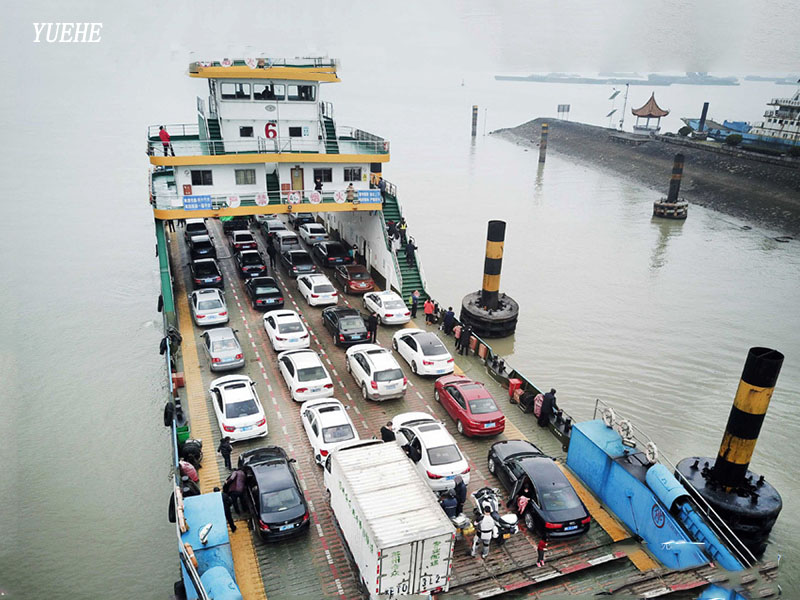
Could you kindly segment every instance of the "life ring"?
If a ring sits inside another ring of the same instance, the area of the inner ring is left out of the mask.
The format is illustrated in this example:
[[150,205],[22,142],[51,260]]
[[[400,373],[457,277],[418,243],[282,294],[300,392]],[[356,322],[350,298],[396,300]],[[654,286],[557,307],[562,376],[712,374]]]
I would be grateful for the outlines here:
[[614,410],[610,407],[606,407],[602,413],[602,419],[607,428],[612,428],[615,422],[615,414]]
[[652,464],[656,463],[658,460],[658,450],[656,445],[652,442],[648,442],[645,449],[645,456],[649,463]]
[[628,419],[624,419],[618,422],[620,436],[624,439],[630,439],[633,433],[633,428],[631,423]]
[[301,195],[296,192],[292,192],[289,196],[288,200],[290,205],[291,204],[300,204],[300,196]]
[[183,546],[185,552],[188,559],[196,570],[198,566],[198,562],[193,549],[191,545],[185,542]]

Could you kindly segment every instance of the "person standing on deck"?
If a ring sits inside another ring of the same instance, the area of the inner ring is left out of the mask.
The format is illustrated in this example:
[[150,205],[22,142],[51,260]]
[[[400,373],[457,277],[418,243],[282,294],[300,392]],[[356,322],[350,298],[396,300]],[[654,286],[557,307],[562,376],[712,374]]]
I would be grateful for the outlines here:
[[390,442],[396,440],[396,436],[393,430],[392,422],[390,420],[386,425],[381,427],[380,432],[381,438],[383,442]]
[[276,267],[276,257],[277,251],[272,243],[267,244],[267,252],[269,259],[270,266],[274,276]]
[[226,493],[221,491],[219,487],[214,487],[213,490],[215,492],[221,492],[222,501],[226,520],[232,532],[236,532],[237,528],[233,519],[231,511],[232,501],[231,497]]
[[398,230],[400,234],[401,238],[401,242],[404,246],[407,241],[407,234],[406,232],[407,228],[407,224],[404,218],[401,216],[398,226]]
[[346,199],[348,202],[352,202],[355,198],[356,193],[354,187],[352,183],[349,183],[348,187],[346,189]]
[[390,239],[391,249],[396,256],[399,252],[400,248],[400,233],[396,231]]
[[226,436],[221,441],[216,451],[221,454],[223,458],[225,466],[228,470],[232,470],[231,460],[232,446],[231,442],[230,437]]
[[460,356],[464,354],[469,355],[470,341],[472,334],[472,329],[470,325],[467,325],[462,328],[461,333],[458,340],[458,352]]
[[411,295],[411,318],[415,318],[417,314],[418,305],[420,298],[420,293],[418,290],[414,290]]
[[379,181],[378,186],[379,189],[381,194],[382,202],[385,202],[386,198],[386,184],[385,180],[381,177]]
[[455,496],[457,501],[456,514],[458,515],[463,512],[463,508],[466,501],[467,495],[467,487],[462,478],[461,475],[456,475],[454,479],[455,486],[454,488]]
[[424,303],[423,310],[425,315],[426,325],[433,323],[434,303],[429,297]]
[[378,326],[378,318],[376,313],[372,312],[369,317],[367,323],[367,327],[369,342],[376,343],[376,339]]
[[558,410],[555,397],[556,391],[553,387],[551,390],[543,396],[540,412],[537,423],[541,427],[547,427],[550,421],[550,417]]
[[546,548],[548,543],[546,538],[542,538],[539,542],[537,546],[538,559],[537,564],[538,567],[543,567],[545,563],[544,557]]
[[229,494],[232,501],[232,505],[238,514],[243,512],[244,501],[243,496],[245,489],[245,475],[242,469],[237,468],[233,470],[223,485],[223,490]]
[[491,509],[488,505],[484,507],[483,516],[477,524],[471,552],[471,556],[475,558],[479,543],[482,544],[482,549],[481,558],[485,559],[489,553],[489,549],[495,526],[494,520],[491,515]]
[[448,307],[448,310],[444,313],[443,318],[443,325],[442,327],[443,331],[446,335],[450,335],[452,331],[455,324],[455,315],[452,307]]
[[321,178],[317,177],[315,181],[315,191],[322,193],[323,188],[323,184]]
[[169,135],[164,126],[159,126],[159,137],[162,143],[164,154],[164,156],[168,156],[168,152],[173,156],[175,156],[173,147],[172,147],[170,135]]
[[408,242],[406,245],[406,264],[410,267],[414,267],[414,250],[418,249],[414,244],[414,240],[408,240]]

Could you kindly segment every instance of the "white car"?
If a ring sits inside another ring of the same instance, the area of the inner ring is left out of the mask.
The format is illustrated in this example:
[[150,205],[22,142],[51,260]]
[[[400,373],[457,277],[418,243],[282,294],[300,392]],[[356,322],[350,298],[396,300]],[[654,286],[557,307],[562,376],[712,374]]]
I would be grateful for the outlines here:
[[212,288],[194,290],[189,296],[189,302],[192,314],[195,324],[199,326],[216,325],[227,323],[229,320],[228,310],[223,296],[219,289]]
[[449,374],[454,371],[454,360],[446,348],[434,333],[414,328],[398,330],[393,337],[392,345],[411,367],[413,373],[420,375],[440,375]]
[[262,224],[268,221],[281,221],[279,214],[258,214],[254,216],[257,224]]
[[268,435],[268,428],[265,413],[255,390],[255,384],[248,376],[240,375],[231,375],[212,380],[209,391],[219,426],[221,437],[230,437],[232,441],[239,441]]
[[456,475],[460,475],[467,486],[470,479],[470,466],[457,446],[455,441],[445,428],[444,424],[428,414],[419,412],[411,412],[398,415],[392,419],[393,425],[396,432],[396,441],[406,452],[423,478],[435,492],[455,487],[454,479]]
[[368,310],[377,314],[380,323],[388,325],[405,324],[411,320],[411,313],[407,306],[399,295],[390,291],[383,291],[379,292],[370,292],[364,295],[364,305]]
[[338,303],[338,293],[331,282],[325,275],[319,274],[313,274],[297,277],[297,283],[298,289],[309,305],[313,306],[326,305],[334,305]]
[[322,241],[326,241],[330,239],[325,228],[323,225],[316,223],[304,223],[298,228],[298,233],[303,241],[310,245]]
[[408,382],[395,358],[390,350],[375,344],[357,344],[346,351],[345,365],[360,388],[364,399],[377,400],[384,400],[404,397]]
[[308,348],[310,344],[309,332],[297,313],[293,311],[283,310],[278,310],[266,313],[263,317],[264,328],[275,351],[279,351]]
[[304,428],[314,452],[316,462],[321,466],[325,461],[330,451],[343,443],[360,439],[353,423],[341,402],[333,398],[305,401],[300,408],[301,419]]
[[319,356],[312,350],[292,350],[281,352],[277,357],[279,369],[284,378],[293,399],[301,402],[312,399],[332,397],[334,390],[334,385]]

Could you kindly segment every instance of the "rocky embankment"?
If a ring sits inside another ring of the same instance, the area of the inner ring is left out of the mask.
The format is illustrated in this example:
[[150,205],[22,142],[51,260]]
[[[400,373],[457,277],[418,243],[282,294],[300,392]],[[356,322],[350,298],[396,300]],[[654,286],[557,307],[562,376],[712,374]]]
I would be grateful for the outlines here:
[[702,205],[753,223],[763,225],[794,237],[800,237],[800,159],[788,162],[761,160],[744,156],[726,154],[703,148],[701,144],[678,145],[661,139],[652,139],[637,145],[616,141],[609,136],[615,131],[600,127],[551,119],[536,119],[513,128],[497,130],[492,133],[524,146],[533,147],[538,146],[542,122],[549,123],[548,152],[562,153],[583,162],[612,171],[621,176],[632,179],[666,195],[675,153],[682,152],[685,156],[684,172],[680,195],[692,204]]

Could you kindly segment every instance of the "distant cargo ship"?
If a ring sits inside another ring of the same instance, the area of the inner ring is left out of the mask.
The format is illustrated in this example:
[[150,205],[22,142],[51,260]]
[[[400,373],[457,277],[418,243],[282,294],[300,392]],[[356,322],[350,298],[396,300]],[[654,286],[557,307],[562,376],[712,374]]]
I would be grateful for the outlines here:
[[710,75],[705,72],[687,72],[683,75],[671,75],[652,73],[644,77],[634,73],[629,76],[622,74],[608,74],[616,76],[604,77],[602,73],[599,77],[588,77],[576,74],[556,73],[534,74],[526,76],[514,76],[496,75],[494,79],[504,81],[520,81],[556,83],[617,85],[631,84],[629,85],[667,86],[675,84],[684,85],[719,85],[734,86],[739,85],[738,79],[734,77],[719,77]]

